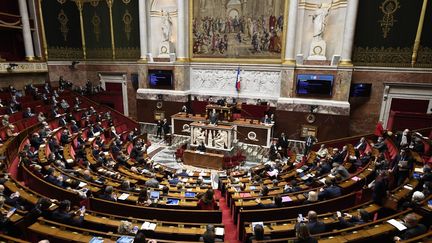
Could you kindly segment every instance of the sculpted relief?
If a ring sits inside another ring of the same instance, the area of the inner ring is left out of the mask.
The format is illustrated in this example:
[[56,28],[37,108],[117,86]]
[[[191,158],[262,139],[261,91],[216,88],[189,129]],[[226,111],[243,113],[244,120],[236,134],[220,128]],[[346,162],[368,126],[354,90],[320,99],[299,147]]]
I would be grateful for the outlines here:
[[[226,96],[236,92],[235,89],[235,82],[237,75],[237,70],[203,69],[192,69],[191,76],[191,90],[196,91],[215,93]],[[259,71],[241,70],[239,76],[241,87],[240,94],[248,95],[249,94],[258,94],[266,96],[271,96],[278,97],[280,92],[281,75],[280,71]]]

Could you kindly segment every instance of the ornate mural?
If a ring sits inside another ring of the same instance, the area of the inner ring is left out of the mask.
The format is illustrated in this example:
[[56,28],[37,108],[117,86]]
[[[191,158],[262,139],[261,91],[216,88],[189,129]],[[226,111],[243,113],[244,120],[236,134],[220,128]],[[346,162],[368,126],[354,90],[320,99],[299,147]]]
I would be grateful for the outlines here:
[[193,58],[247,58],[270,59],[281,58],[285,12],[285,0],[192,0],[192,5],[193,13],[191,26],[192,32],[192,47],[191,49]]

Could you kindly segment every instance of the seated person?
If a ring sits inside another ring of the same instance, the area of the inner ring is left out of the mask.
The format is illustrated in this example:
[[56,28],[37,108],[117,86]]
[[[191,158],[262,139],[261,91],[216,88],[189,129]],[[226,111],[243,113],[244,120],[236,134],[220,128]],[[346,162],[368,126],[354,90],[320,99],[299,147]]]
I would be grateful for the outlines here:
[[266,114],[262,119],[261,122],[263,124],[272,124],[271,118]]
[[8,126],[10,124],[9,120],[10,116],[6,114],[5,114],[2,119],[2,126]]
[[38,117],[37,118],[39,122],[44,122],[46,119],[46,117],[45,117],[43,112],[39,112]]
[[418,219],[418,217],[413,213],[406,215],[404,219],[407,229],[404,230],[400,236],[395,236],[394,239],[395,241],[406,240],[420,235],[425,233],[427,230],[426,226],[422,224],[419,224]]
[[31,112],[31,108],[29,107],[27,107],[25,111],[23,113],[23,117],[25,118],[29,118],[35,116],[35,114]]
[[349,214],[345,214],[346,218],[347,216],[348,218],[347,220],[343,215],[340,217],[338,217],[341,227],[343,228],[354,227],[352,226],[363,224],[368,222],[371,221],[370,214],[364,209],[359,209],[358,212],[358,216],[354,216]]
[[[309,211],[307,217],[304,222],[299,222],[301,223],[305,223],[307,226],[309,230],[310,234],[315,235],[315,234],[319,234],[325,232],[325,228],[326,228],[324,223],[320,221],[318,221],[317,213],[314,211]],[[296,229],[299,225],[300,224],[296,224]]]
[[348,179],[350,176],[350,174],[346,168],[341,164],[337,163],[333,163],[333,168],[331,169],[331,173],[333,176],[340,175],[342,180]]
[[298,227],[296,227],[296,240],[293,242],[298,243],[317,243],[318,241],[314,238],[312,237],[308,227],[305,223],[299,223]]
[[[81,209],[75,212],[70,212],[71,207],[71,203],[69,200],[65,200],[60,203],[60,204],[58,208],[52,213],[52,217],[54,220],[64,224],[81,225],[84,219],[85,209],[86,208],[81,208]],[[77,219],[76,214],[80,215]]]
[[202,242],[222,242],[223,240],[219,238],[216,237],[215,229],[214,225],[207,225],[206,227],[206,231],[204,233],[200,238],[199,241]]
[[202,210],[214,210],[218,208],[217,204],[214,198],[214,193],[213,189],[208,189],[202,196],[198,202],[198,208]]
[[325,182],[325,186],[322,188],[320,190],[318,197],[321,200],[326,199],[330,199],[335,198],[341,196],[341,188],[334,183],[330,178],[326,178]]
[[255,241],[260,240],[270,240],[270,237],[266,236],[264,236],[264,229],[262,225],[260,224],[258,224],[254,226],[253,231],[253,235],[250,237],[248,242],[251,242],[255,240]]
[[307,200],[304,201],[304,204],[314,203],[318,201],[318,193],[315,191],[309,191],[308,194]]
[[323,158],[327,157],[328,153],[328,149],[325,146],[325,144],[321,144],[320,149],[318,150],[316,154],[321,158]]
[[209,117],[209,121],[211,125],[217,125],[218,123],[218,116],[219,116],[217,112],[214,110],[213,110],[210,115]]
[[111,186],[107,186],[104,191],[103,194],[102,194],[98,197],[105,200],[113,201],[117,201],[117,197],[115,193],[113,193],[113,187]]
[[17,134],[19,133],[15,132],[15,126],[11,124],[9,124],[7,130],[6,128],[6,132],[7,138],[15,137],[19,135]]

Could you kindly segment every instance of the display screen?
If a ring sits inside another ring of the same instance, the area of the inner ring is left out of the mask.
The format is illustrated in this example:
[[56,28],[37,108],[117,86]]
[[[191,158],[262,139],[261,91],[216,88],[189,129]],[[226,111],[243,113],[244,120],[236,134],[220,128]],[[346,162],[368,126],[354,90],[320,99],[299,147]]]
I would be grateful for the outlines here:
[[332,94],[333,82],[334,76],[332,75],[323,75],[299,74],[297,77],[297,88],[296,90],[297,94],[302,95],[314,95],[331,96]]
[[368,83],[356,83],[358,84],[353,84],[351,85],[350,96],[353,97],[370,97],[372,84]]
[[149,70],[148,76],[150,89],[151,88],[160,89],[172,89],[172,79],[173,75],[172,70]]

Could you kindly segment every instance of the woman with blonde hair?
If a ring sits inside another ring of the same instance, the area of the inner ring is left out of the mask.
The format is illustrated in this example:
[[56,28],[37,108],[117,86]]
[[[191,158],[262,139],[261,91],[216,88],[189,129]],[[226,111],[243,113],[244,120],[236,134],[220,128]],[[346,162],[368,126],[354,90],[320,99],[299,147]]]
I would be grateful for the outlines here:
[[133,230],[132,223],[128,221],[124,220],[123,219],[120,223],[119,227],[118,225],[118,230],[117,230],[119,234],[123,234],[128,235],[126,234],[130,234],[134,233],[132,232]]

